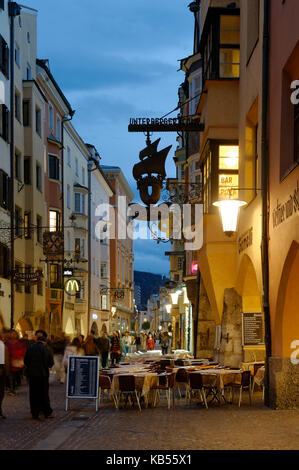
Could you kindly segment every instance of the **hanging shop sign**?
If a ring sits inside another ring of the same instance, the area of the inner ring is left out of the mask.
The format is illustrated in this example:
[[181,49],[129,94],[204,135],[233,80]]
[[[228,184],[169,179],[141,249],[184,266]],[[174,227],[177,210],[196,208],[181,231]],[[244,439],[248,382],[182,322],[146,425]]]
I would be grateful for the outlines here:
[[73,277],[73,268],[64,268],[63,271],[63,276],[66,277]]
[[65,283],[64,288],[66,293],[71,296],[75,296],[76,294],[80,293],[81,289],[81,286],[80,281],[76,280],[78,279],[70,278]]
[[24,284],[26,283],[32,285],[39,283],[41,281],[41,277],[43,277],[43,275],[42,270],[37,270],[34,272],[25,272],[13,271],[13,281],[16,283],[20,284]]
[[243,346],[264,346],[265,343],[264,338],[264,327],[263,314],[260,312],[243,312],[242,320],[243,342]]
[[200,122],[200,118],[182,118],[176,117],[178,118],[131,118],[128,127],[128,132],[203,132],[204,128],[204,124]]
[[51,255],[59,255],[64,254],[64,236],[62,232],[45,232],[43,235],[43,253],[48,256]]

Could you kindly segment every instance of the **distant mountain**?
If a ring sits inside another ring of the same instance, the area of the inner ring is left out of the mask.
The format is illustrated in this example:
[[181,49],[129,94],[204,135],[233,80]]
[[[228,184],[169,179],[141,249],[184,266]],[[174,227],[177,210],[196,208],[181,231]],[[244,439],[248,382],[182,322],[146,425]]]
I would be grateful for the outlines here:
[[140,286],[141,293],[140,304],[141,305],[137,305],[139,310],[146,310],[147,306],[147,301],[152,294],[159,294],[159,288],[169,279],[164,276],[157,274],[147,273],[149,272],[134,271],[134,281],[136,286]]

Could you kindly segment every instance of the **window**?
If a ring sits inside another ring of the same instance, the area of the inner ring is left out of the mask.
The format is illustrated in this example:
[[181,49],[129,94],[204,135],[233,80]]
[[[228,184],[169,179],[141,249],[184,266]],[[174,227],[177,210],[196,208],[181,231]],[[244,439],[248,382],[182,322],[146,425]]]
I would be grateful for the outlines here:
[[76,157],[75,164],[75,170],[76,176],[79,176],[79,171],[78,160]]
[[2,170],[0,170],[0,206],[5,209],[9,209],[9,178],[7,174]]
[[38,215],[37,214],[36,221],[36,225],[37,225],[36,229],[37,237],[37,241],[40,243],[42,243],[42,218]]
[[9,266],[9,251],[7,246],[1,243],[0,244],[0,277],[3,278],[8,278],[10,273],[8,272],[10,271]]
[[259,38],[259,23],[260,9],[259,5],[261,0],[252,0],[249,2],[247,2],[247,63],[251,56]]
[[239,78],[240,62],[240,16],[232,16],[222,15],[220,18],[220,75],[219,73],[220,78]]
[[71,152],[69,147],[67,147],[67,163],[70,168],[71,166]]
[[60,181],[59,180],[59,158],[53,155],[49,155],[49,178]]
[[104,310],[108,310],[108,308],[107,295],[102,295],[101,298],[101,309]]
[[61,141],[61,122],[59,118],[57,116],[56,123],[56,136],[59,141]]
[[30,43],[31,41],[30,32],[27,32],[27,43]]
[[85,186],[85,170],[83,166],[82,169],[82,185]]
[[9,48],[6,42],[2,36],[0,34],[0,69],[4,76],[8,79],[9,79]]
[[16,43],[15,46],[15,62],[20,68],[20,48]]
[[26,239],[30,239],[31,237],[31,220],[30,222],[31,217],[30,212],[26,212],[25,214],[24,212],[24,236]]
[[101,263],[101,278],[107,278],[107,264],[105,263]]
[[32,80],[32,69],[30,65],[31,64],[27,64],[26,71],[26,80]]
[[42,191],[42,172],[41,167],[37,162],[36,165],[36,186],[39,191]]
[[15,154],[15,178],[21,181],[21,155],[20,153],[16,151]]
[[67,251],[70,256],[71,248],[71,239],[70,234],[71,233],[67,232]]
[[15,236],[17,237],[21,237],[22,235],[21,227],[22,221],[22,212],[20,208],[16,206],[15,207],[15,215],[14,219],[15,231]]
[[9,140],[9,113],[8,109],[5,104],[0,104],[0,135],[7,143]]
[[31,157],[24,157],[24,183],[27,184],[31,184]]
[[50,267],[50,287],[55,289],[56,288],[61,288],[61,266],[60,266],[57,264],[51,264]]
[[80,193],[75,193],[75,213],[85,215],[85,195]]
[[30,125],[30,101],[28,100],[23,100],[23,126],[25,127],[29,127]]
[[211,179],[212,181],[211,174],[211,151],[209,147],[205,150],[205,154],[203,164],[203,186],[204,208],[204,213],[208,213],[210,205],[211,205]]
[[238,199],[239,175],[239,147],[235,145],[219,145],[219,163],[218,186],[219,190],[218,194],[220,200],[225,199]]
[[75,238],[75,253],[79,255],[81,254],[81,245],[80,238]]
[[50,210],[49,213],[49,231],[51,232],[55,232],[59,231],[60,227],[60,214],[58,211]]
[[203,33],[200,47],[203,60],[203,82],[207,79],[235,79],[239,78],[240,64],[240,21],[239,10],[235,10],[237,14],[223,14],[215,9],[210,9],[207,18],[205,27]]
[[35,115],[36,125],[36,130],[37,134],[41,137],[41,112],[40,108],[36,107]]
[[20,123],[21,121],[21,97],[18,91],[16,91],[15,94],[15,117]]
[[71,186],[67,185],[67,208],[70,209],[71,207],[71,200],[70,187]]
[[[22,293],[23,292],[22,288],[22,284],[18,283],[16,283],[15,286],[15,291],[19,293]],[[17,272],[21,272],[22,268],[21,264],[15,263],[15,271]]]
[[5,6],[4,0],[0,0],[0,8],[4,10]]
[[183,259],[182,257],[178,257],[178,261],[177,268],[178,270],[182,270],[183,268]]
[[52,105],[49,105],[49,126],[50,130],[54,131],[54,111]]

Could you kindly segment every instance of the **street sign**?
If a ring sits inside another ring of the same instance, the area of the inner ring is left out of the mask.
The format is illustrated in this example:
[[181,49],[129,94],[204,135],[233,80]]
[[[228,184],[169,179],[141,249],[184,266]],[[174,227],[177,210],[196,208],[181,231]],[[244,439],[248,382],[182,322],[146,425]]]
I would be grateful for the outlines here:
[[98,399],[99,377],[99,356],[69,356],[68,361],[67,379],[66,396],[66,412],[68,409],[68,400],[71,398],[77,398],[96,399],[96,411],[98,411]]

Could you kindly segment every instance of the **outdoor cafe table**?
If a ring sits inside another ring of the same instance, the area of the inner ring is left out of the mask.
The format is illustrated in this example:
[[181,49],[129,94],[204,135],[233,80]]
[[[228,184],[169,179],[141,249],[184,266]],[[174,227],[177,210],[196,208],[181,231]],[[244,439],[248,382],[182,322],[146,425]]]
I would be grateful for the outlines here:
[[225,385],[232,383],[241,383],[241,375],[242,371],[240,369],[238,370],[222,368],[217,368],[210,366],[198,366],[180,367],[173,369],[176,373],[179,368],[184,369],[188,372],[193,373],[200,373],[203,377],[203,385],[209,385],[214,386],[217,388],[219,395],[220,393],[223,398],[223,394]]
[[113,394],[118,394],[119,390],[119,379],[118,379],[120,375],[133,375],[135,378],[135,386],[137,391],[141,391],[141,396],[147,399],[151,386],[152,381],[152,377],[157,377],[158,382],[158,374],[147,370],[144,368],[136,368],[130,367],[132,368],[124,368],[114,369],[112,376],[112,382],[111,386]]

